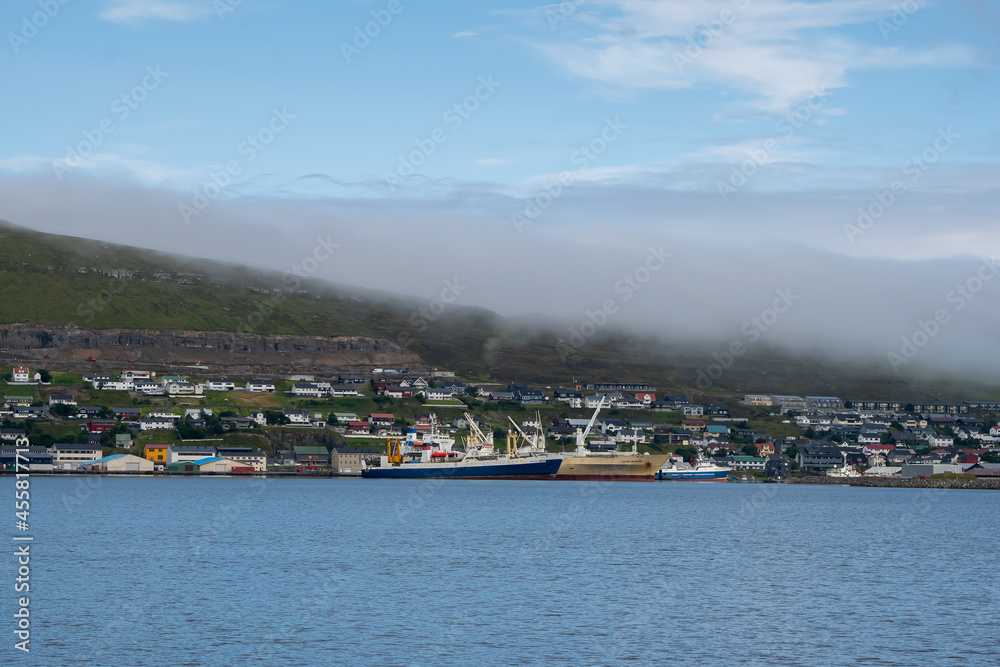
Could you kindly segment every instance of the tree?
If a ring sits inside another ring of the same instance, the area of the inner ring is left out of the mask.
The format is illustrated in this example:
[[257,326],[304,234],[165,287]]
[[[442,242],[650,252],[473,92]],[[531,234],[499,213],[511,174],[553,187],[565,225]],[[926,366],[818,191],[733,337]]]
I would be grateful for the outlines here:
[[464,392],[466,396],[475,397],[478,395],[478,389],[475,387],[470,385],[465,388]]
[[686,461],[690,460],[692,457],[696,457],[698,453],[696,447],[684,446],[676,447],[673,453],[681,457]]
[[282,425],[290,423],[290,420],[280,411],[265,411],[265,418],[268,425]]
[[741,450],[744,455],[751,456],[758,456],[758,450],[755,445],[747,444],[742,447]]
[[39,372],[41,383],[50,383],[52,379],[52,375],[51,375],[50,371],[43,369],[39,369],[38,374]]
[[793,462],[797,459],[799,452],[798,446],[792,445],[785,449],[785,453]]
[[57,417],[65,418],[76,413],[74,406],[73,406],[60,403],[52,405],[49,409],[50,413]]
[[816,437],[816,433],[812,427],[808,427],[805,431],[803,435],[807,438],[811,439],[815,439]]

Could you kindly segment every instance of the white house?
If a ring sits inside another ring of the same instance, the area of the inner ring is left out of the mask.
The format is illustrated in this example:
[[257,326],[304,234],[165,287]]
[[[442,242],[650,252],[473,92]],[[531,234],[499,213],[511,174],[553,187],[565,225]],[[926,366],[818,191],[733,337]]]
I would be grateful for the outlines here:
[[134,383],[130,380],[120,380],[115,380],[95,382],[93,386],[97,389],[116,391],[130,391],[134,390]]
[[603,397],[604,405],[606,407],[616,400],[624,398],[621,393],[616,392],[614,393],[603,393],[584,397],[584,408],[591,409],[598,407]]
[[235,383],[231,381],[223,379],[208,379],[204,385],[205,390],[214,391],[231,391],[235,390]]
[[199,395],[203,393],[202,385],[196,385],[190,382],[182,381],[172,381],[167,384],[165,388],[167,393],[171,395]]
[[149,395],[164,395],[164,387],[158,382],[147,380],[137,380],[133,382],[134,390]]
[[121,373],[121,378],[128,380],[147,380],[151,378],[151,371],[131,370],[123,370]]
[[453,392],[448,389],[428,387],[424,389],[425,400],[431,401],[432,400],[440,401],[445,400],[449,400],[453,398]]
[[179,416],[169,410],[163,409],[156,409],[149,412],[147,416],[157,418],[164,418],[176,420],[179,419]]
[[872,444],[877,444],[881,443],[881,434],[872,432],[868,433],[862,432],[858,437],[858,443],[863,445]]
[[949,436],[937,435],[931,435],[927,440],[928,444],[933,448],[943,448],[952,447],[954,443],[953,438]]
[[326,390],[322,389],[316,384],[294,384],[290,393],[294,396],[301,397],[311,397],[318,398],[324,396],[327,392]]
[[693,416],[698,417],[703,416],[704,412],[704,408],[700,405],[686,404],[681,406],[682,414],[685,416]]
[[74,401],[72,395],[64,394],[53,394],[49,396],[49,405],[54,405],[61,404],[75,406],[78,404]]
[[139,420],[139,426],[141,431],[158,430],[172,430],[175,426],[175,421],[172,419],[152,417],[146,417]]
[[628,429],[623,429],[616,434],[615,437],[616,442],[623,443],[646,443],[646,435],[643,429],[633,428]]
[[363,395],[359,390],[359,385],[353,384],[339,384],[331,386],[330,391],[331,395],[336,398],[349,397],[360,397]]
[[306,410],[297,410],[285,409],[283,415],[288,418],[290,423],[295,424],[310,424],[310,416]]
[[248,381],[245,387],[247,391],[258,393],[271,392],[275,392],[275,386],[273,382],[261,381]]
[[30,381],[29,371],[28,367],[13,367],[12,382],[25,382],[25,383]]
[[264,412],[255,412],[250,414],[249,418],[255,422],[259,425],[263,426],[267,424],[266,419]]

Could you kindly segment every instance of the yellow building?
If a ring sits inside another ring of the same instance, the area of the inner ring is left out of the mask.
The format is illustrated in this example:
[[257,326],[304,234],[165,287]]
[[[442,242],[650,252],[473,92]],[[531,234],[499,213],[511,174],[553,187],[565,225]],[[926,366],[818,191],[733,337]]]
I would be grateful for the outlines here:
[[146,459],[156,464],[166,465],[167,461],[167,451],[169,445],[146,444],[144,450],[144,455]]
[[751,406],[772,406],[772,400],[770,395],[745,395],[744,404]]

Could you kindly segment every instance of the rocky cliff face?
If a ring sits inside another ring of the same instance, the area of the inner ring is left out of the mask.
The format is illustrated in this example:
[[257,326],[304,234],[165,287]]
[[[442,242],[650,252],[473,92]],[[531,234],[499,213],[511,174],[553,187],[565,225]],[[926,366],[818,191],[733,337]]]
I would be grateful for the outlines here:
[[421,364],[420,358],[387,339],[360,337],[333,337],[174,330],[88,329],[75,326],[45,326],[30,324],[0,325],[0,352],[6,358],[41,359],[49,355],[48,366],[59,367],[61,363],[81,362],[93,357],[100,362],[127,362],[131,360],[145,364],[200,364],[230,367],[273,367],[277,369],[339,369],[374,366],[412,366]]

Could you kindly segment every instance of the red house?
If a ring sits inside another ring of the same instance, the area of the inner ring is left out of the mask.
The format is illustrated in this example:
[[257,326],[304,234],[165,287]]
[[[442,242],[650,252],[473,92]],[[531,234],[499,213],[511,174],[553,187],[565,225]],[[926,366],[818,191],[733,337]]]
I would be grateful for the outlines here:
[[394,414],[388,413],[371,413],[369,416],[369,422],[374,426],[391,426],[395,420]]
[[370,430],[368,422],[358,421],[349,421],[347,429],[348,433],[357,434],[368,434]]
[[117,421],[113,419],[92,419],[87,422],[87,430],[91,433],[102,433],[110,431],[117,425]]

